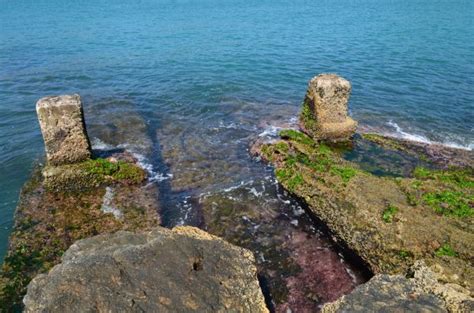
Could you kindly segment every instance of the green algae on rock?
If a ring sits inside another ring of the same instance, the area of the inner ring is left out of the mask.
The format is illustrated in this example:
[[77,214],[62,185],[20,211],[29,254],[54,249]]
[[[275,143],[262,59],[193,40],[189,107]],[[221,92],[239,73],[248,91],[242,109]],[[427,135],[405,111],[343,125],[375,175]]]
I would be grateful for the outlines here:
[[[15,216],[15,225],[10,238],[9,249],[0,273],[0,306],[7,311],[21,310],[22,305],[21,301],[29,281],[38,274],[47,271],[59,262],[64,251],[77,240],[103,233],[111,233],[121,230],[148,230],[160,223],[156,202],[158,191],[156,186],[143,184],[145,172],[131,161],[131,156],[114,155],[108,160],[102,159],[88,160],[81,163],[54,167],[47,166],[42,172],[39,168],[22,190]],[[111,212],[120,212],[121,219]]]
[[58,166],[47,166],[43,169],[44,183],[46,188],[53,191],[71,191],[95,188],[105,184],[111,184],[117,182],[129,184],[136,184],[142,182],[146,177],[145,171],[134,163],[121,160],[97,158],[84,161],[80,163]]
[[[281,131],[281,140],[269,143],[258,143],[253,148],[262,158],[275,166],[275,173],[278,180],[285,188],[307,203],[311,212],[325,223],[334,234],[365,260],[374,273],[405,274],[415,260],[424,259],[429,266],[439,272],[442,281],[461,285],[467,294],[472,293],[474,284],[474,274],[472,263],[474,247],[473,218],[472,214],[474,189],[472,185],[474,175],[471,168],[466,169],[424,170],[425,177],[419,177],[421,170],[414,171],[419,178],[403,177],[379,177],[362,170],[357,163],[346,161],[338,151],[330,146],[314,141],[303,133],[293,130]],[[447,244],[455,251],[456,255],[451,255],[436,253],[442,246]],[[446,195],[446,191],[451,196],[447,198],[431,196],[435,194]]]

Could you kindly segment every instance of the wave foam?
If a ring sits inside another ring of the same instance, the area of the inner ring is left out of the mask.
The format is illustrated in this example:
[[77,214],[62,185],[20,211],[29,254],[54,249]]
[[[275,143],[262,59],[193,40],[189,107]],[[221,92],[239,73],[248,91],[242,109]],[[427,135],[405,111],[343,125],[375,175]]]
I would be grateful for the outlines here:
[[395,133],[390,133],[385,135],[390,135],[398,138],[405,139],[411,141],[424,143],[429,144],[437,144],[453,148],[461,149],[471,151],[474,149],[474,143],[470,143],[466,145],[463,145],[452,141],[448,141],[440,142],[433,141],[422,135],[409,133],[405,131],[396,123],[390,120],[387,124],[395,129]]

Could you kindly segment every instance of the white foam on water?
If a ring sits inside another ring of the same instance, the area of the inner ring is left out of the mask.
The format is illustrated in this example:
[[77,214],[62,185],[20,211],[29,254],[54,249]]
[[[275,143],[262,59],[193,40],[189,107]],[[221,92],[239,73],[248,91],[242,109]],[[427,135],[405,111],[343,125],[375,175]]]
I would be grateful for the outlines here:
[[252,180],[248,180],[250,181],[241,181],[239,184],[226,188],[221,191],[225,192],[230,192],[239,188],[246,185],[251,184],[255,181]]
[[396,123],[391,120],[387,124],[391,126],[396,129],[395,130],[397,135],[401,138],[406,139],[412,141],[426,143],[431,143],[429,139],[424,136],[415,134],[411,134],[406,132]]
[[123,218],[123,214],[119,209],[112,206],[112,202],[115,195],[114,189],[111,187],[106,187],[106,192],[103,198],[103,199],[101,207],[101,211],[104,213],[112,213],[116,219],[121,219]]
[[257,198],[262,196],[264,193],[264,191],[258,192],[255,187],[251,187],[253,188],[246,188],[248,191],[256,197],[257,197]]
[[474,141],[466,145],[462,145],[458,143],[451,141],[447,140],[443,142],[439,142],[433,141],[422,135],[409,133],[405,131],[396,123],[390,120],[387,124],[395,129],[395,133],[390,133],[385,135],[391,135],[397,138],[405,139],[411,141],[424,143],[429,144],[437,144],[453,148],[461,149],[471,151],[474,149]]
[[135,151],[130,151],[132,154],[137,160],[137,164],[145,170],[148,174],[148,181],[151,182],[161,182],[165,180],[171,179],[174,175],[170,173],[164,174],[154,170],[153,166],[144,155],[139,153]]
[[273,138],[278,137],[279,132],[284,129],[297,129],[297,125],[298,119],[295,115],[285,122],[283,122],[278,124],[282,126],[270,125],[266,126],[262,132],[257,135],[260,137],[269,137]]
[[267,127],[262,132],[257,135],[260,137],[275,137],[278,135],[279,131],[283,129],[282,127],[279,127],[271,125]]
[[219,124],[219,128],[232,129],[238,129],[239,127],[240,126],[233,122],[229,123],[231,124],[226,124],[222,121],[220,121]]
[[91,142],[92,148],[92,149],[101,150],[110,150],[114,148],[113,146],[108,144],[104,142],[98,138],[93,138]]
[[192,213],[193,208],[191,203],[187,203],[190,198],[190,196],[188,196],[184,198],[184,200],[180,203],[178,204],[178,208],[179,212],[185,213],[184,214],[179,220],[177,223],[177,226],[181,226],[185,225],[189,218],[191,211]]

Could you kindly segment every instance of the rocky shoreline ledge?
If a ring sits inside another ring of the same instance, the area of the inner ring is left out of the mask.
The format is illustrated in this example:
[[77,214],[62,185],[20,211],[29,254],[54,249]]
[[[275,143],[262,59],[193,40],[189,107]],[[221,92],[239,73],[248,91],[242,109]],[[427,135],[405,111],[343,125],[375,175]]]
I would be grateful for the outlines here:
[[[351,294],[336,304],[326,305],[322,311],[377,311],[388,296],[405,294],[405,300],[387,304],[391,309],[469,312],[474,309],[473,292],[474,275],[473,266],[474,236],[473,229],[474,173],[472,152],[446,148],[437,148],[373,134],[352,135],[354,129],[346,122],[348,91],[350,85],[336,77],[315,77],[310,83],[300,118],[301,131],[290,129],[280,131],[280,139],[269,142],[259,140],[251,148],[252,153],[274,166],[277,179],[285,189],[306,203],[310,212],[328,226],[331,232],[365,261],[376,276],[365,286],[359,287]],[[317,126],[325,123],[323,119],[330,119],[331,133]],[[332,116],[325,116],[324,110],[331,111]],[[385,295],[380,290],[381,284],[385,285]]]
[[[171,230],[160,227],[159,191],[156,184],[150,184],[135,155],[121,149],[92,152],[84,122],[81,99],[78,95],[43,98],[38,102],[37,109],[46,149],[47,163],[37,169],[22,190],[9,247],[0,275],[0,308],[6,312],[70,312],[79,310],[102,311],[203,311],[276,312],[311,312],[315,310],[326,312],[408,311],[467,312],[474,310],[473,281],[474,156],[472,152],[402,140],[369,133],[356,133],[357,122],[347,116],[347,107],[352,85],[342,78],[332,74],[318,76],[311,80],[300,117],[300,130],[283,129],[276,140],[259,139],[251,146],[251,153],[274,167],[276,178],[283,188],[302,203],[315,222],[322,222],[342,250],[356,255],[375,276],[350,292],[359,282],[336,284],[321,279],[325,274],[343,278],[348,268],[325,268],[322,260],[314,260],[313,256],[332,258],[314,250],[319,248],[308,243],[308,236],[293,230],[281,231],[276,214],[241,206],[216,193],[199,199],[199,210],[206,232],[192,227],[179,227]],[[249,223],[258,222],[254,230],[268,235],[258,237],[240,224],[241,219]],[[272,256],[271,262],[262,264],[254,259],[264,257],[259,252]],[[336,292],[324,288],[340,288]],[[270,284],[264,280],[272,276]],[[294,250],[297,255],[286,255]]]

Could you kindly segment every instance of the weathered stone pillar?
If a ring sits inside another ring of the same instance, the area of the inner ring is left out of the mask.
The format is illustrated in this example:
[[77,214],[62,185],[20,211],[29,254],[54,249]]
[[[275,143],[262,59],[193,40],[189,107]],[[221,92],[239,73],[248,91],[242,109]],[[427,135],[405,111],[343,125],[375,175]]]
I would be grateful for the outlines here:
[[304,131],[316,139],[332,141],[343,141],[349,139],[354,133],[358,123],[351,118],[347,114],[348,109],[347,105],[351,91],[351,83],[345,79],[334,74],[320,74],[312,79],[309,83],[308,89],[306,94],[300,119],[300,125]]
[[58,165],[69,164],[82,161],[91,157],[91,149],[85,126],[81,98],[77,93],[73,95],[67,95],[46,97],[41,99],[37,102],[36,107],[38,117],[45,144],[47,159],[49,165]]

